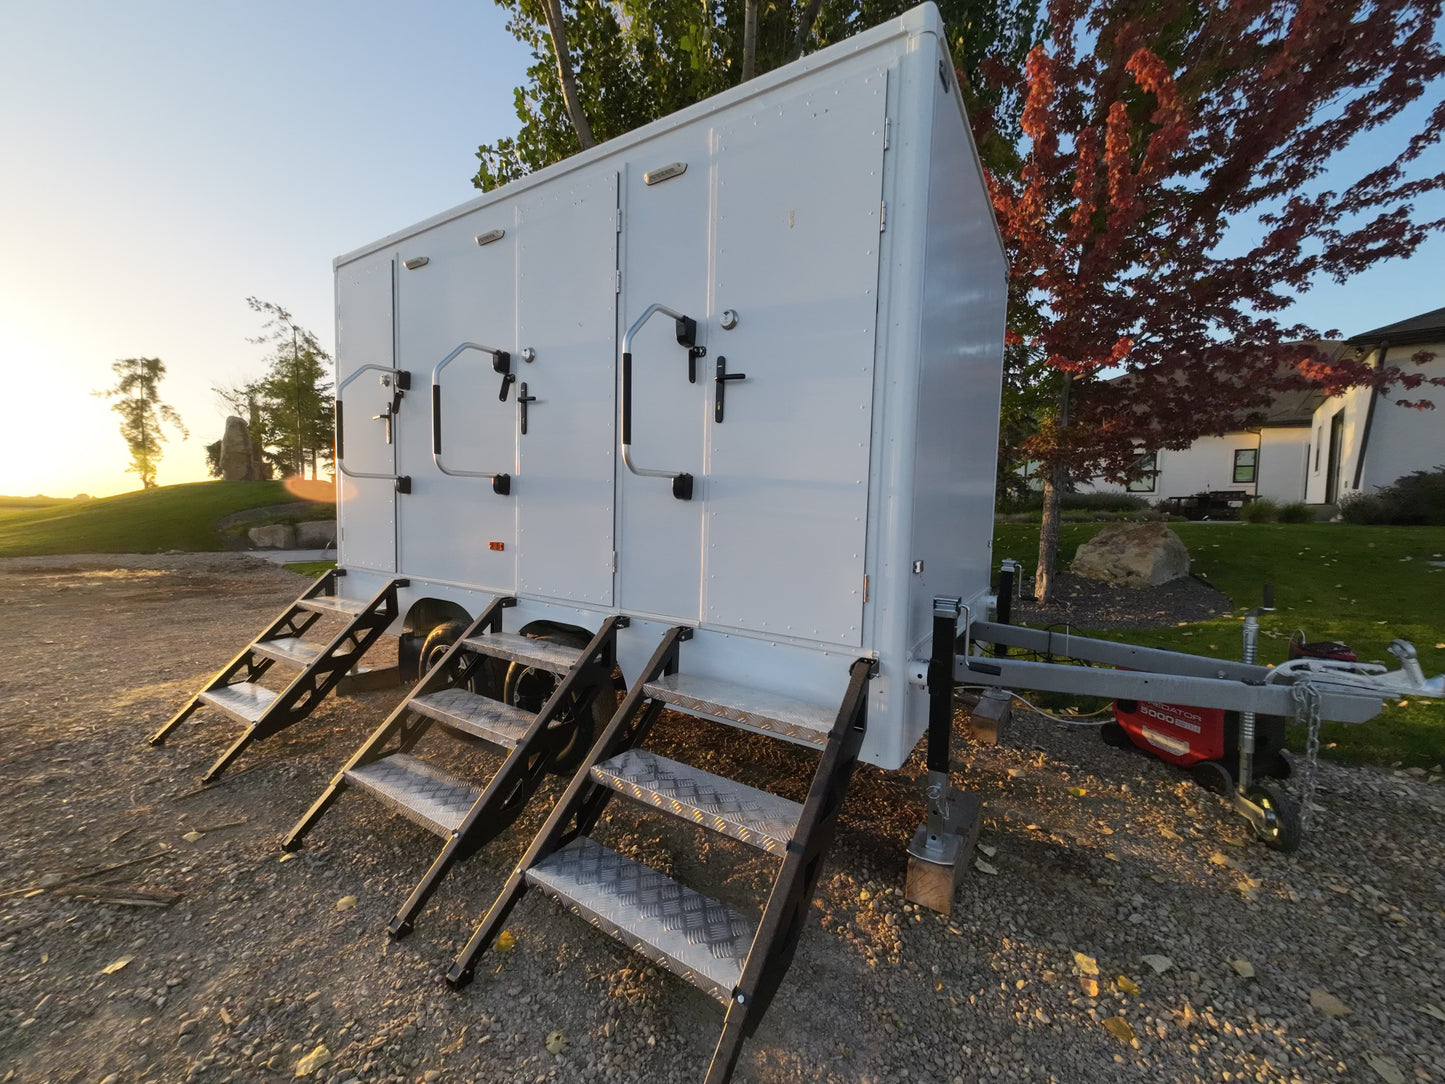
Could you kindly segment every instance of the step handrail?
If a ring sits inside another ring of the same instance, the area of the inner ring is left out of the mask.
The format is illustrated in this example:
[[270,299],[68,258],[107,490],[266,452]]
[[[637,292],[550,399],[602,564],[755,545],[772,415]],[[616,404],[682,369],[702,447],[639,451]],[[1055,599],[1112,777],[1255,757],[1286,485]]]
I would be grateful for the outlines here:
[[441,371],[467,350],[475,350],[492,355],[494,370],[503,376],[499,399],[505,403],[509,387],[516,377],[510,371],[510,352],[501,349],[467,341],[460,344],[443,358],[432,370],[431,383],[432,457],[439,471],[444,474],[456,477],[481,477],[491,479],[494,493],[505,494],[510,492],[510,476],[503,472],[472,471],[450,468],[445,465],[442,459],[441,389],[439,381]]
[[[395,473],[385,473],[354,471],[346,467],[344,459],[342,392],[352,382],[363,373],[370,371],[379,371],[393,374],[398,389],[405,390],[402,386],[404,382],[409,382],[409,373],[399,368],[377,364],[367,364],[358,368],[336,386],[334,394],[335,440],[335,465],[339,473],[347,477],[399,481],[401,477]],[[394,416],[394,409],[387,409],[386,414]]]
[[677,320],[679,344],[688,347],[690,365],[695,364],[694,345],[696,330],[696,322],[684,314],[660,303],[650,305],[627,330],[622,339],[621,354],[620,454],[624,464],[631,473],[637,476],[669,478],[672,483],[673,495],[680,500],[691,500],[694,479],[689,473],[639,467],[633,463],[631,455],[632,405],[632,364],[631,343],[633,338],[656,313],[661,312]]

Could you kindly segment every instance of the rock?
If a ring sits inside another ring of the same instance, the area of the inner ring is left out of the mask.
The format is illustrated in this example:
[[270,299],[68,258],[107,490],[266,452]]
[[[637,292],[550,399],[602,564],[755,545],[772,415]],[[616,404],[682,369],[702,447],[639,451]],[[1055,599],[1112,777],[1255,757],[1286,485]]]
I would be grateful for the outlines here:
[[224,432],[220,443],[219,464],[222,479],[226,481],[251,481],[269,477],[270,469],[263,470],[262,461],[245,421],[239,417],[231,416],[226,419]]
[[1156,586],[1189,575],[1189,557],[1187,549],[1176,533],[1161,523],[1113,525],[1105,528],[1078,549],[1070,570],[1076,575],[1117,585]]
[[1337,997],[1322,988],[1316,988],[1310,991],[1309,1000],[1311,1005],[1331,1017],[1339,1018],[1350,1014],[1351,1010]]
[[296,544],[302,548],[328,548],[334,546],[336,541],[336,525],[334,520],[299,522],[295,527]]
[[280,524],[272,524],[248,529],[248,537],[255,547],[267,549],[291,549],[296,547],[296,532],[290,525]]
[[298,1061],[295,1071],[295,1076],[299,1078],[312,1074],[318,1069],[328,1064],[333,1060],[331,1054],[325,1045],[318,1045],[312,1052],[306,1055]]

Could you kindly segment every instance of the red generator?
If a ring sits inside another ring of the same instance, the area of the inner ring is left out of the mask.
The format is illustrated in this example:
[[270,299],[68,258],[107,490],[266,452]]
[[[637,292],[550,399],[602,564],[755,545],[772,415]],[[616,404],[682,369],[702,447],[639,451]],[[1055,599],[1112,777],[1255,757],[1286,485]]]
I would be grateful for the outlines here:
[[[1227,793],[1235,785],[1238,768],[1239,713],[1225,710],[1149,702],[1122,700],[1113,702],[1115,721],[1101,727],[1101,736],[1110,745],[1141,750],[1189,771],[1200,785],[1217,793]],[[1292,768],[1284,749],[1285,720],[1277,716],[1261,716],[1256,719],[1254,774],[1281,779],[1289,777]],[[1326,658],[1341,661],[1357,661],[1353,652],[1344,644],[1333,642],[1305,643],[1301,637],[1290,641],[1290,657]]]

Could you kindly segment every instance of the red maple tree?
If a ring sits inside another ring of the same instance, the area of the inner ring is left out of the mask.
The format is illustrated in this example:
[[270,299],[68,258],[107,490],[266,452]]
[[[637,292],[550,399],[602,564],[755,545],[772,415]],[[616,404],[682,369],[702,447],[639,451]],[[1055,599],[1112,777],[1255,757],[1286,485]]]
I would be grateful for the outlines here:
[[1247,423],[1280,390],[1317,383],[1332,391],[1363,382],[1419,381],[1419,374],[1376,370],[1350,359],[1330,361],[1299,341],[1321,339],[1318,329],[1283,323],[1279,314],[1321,274],[1342,281],[1384,259],[1409,255],[1445,220],[1417,220],[1414,201],[1445,186],[1445,172],[1429,173],[1421,159],[1445,131],[1445,102],[1361,177],[1340,185],[1339,153],[1441,85],[1445,59],[1433,36],[1442,5],[1427,0],[1048,0],[1049,37],[1030,52],[1022,80],[1027,151],[1017,172],[989,176],[994,205],[1010,252],[1012,306],[1028,316],[1028,344],[1053,383],[1052,408],[1025,449],[1041,465],[1045,503],[1035,594],[1046,601],[1057,547],[1059,495],[1072,477],[1125,475],[1143,450],[1178,448]]

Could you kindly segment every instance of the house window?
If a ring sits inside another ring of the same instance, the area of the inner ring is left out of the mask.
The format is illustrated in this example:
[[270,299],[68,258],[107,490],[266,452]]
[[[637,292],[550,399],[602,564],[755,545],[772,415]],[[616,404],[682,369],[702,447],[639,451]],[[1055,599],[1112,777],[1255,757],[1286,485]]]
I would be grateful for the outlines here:
[[1237,484],[1242,483],[1254,483],[1256,479],[1256,473],[1258,454],[1258,449],[1242,448],[1234,451],[1233,482]]
[[1147,453],[1139,458],[1136,462],[1134,470],[1135,477],[1127,485],[1127,491],[1133,493],[1155,493],[1158,472],[1157,465],[1157,453]]

